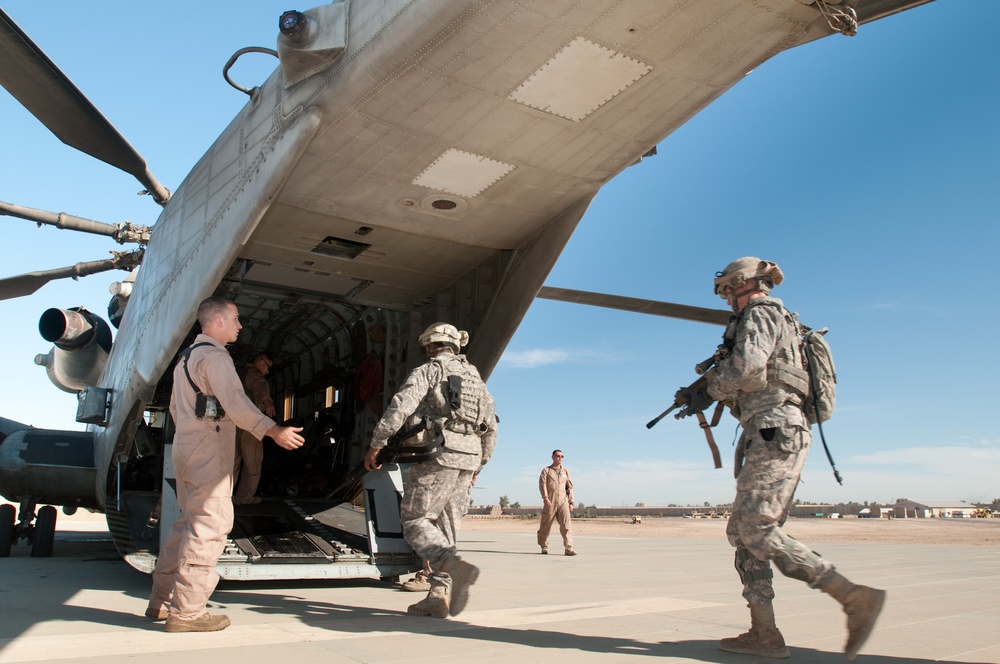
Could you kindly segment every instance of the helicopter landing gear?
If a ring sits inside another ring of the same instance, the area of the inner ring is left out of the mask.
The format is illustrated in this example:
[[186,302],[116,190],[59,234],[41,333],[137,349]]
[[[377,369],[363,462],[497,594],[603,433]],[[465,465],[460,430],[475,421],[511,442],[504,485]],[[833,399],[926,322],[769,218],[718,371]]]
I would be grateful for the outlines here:
[[56,508],[52,506],[43,506],[38,512],[31,539],[32,543],[31,557],[52,557],[57,514]]
[[15,520],[15,508],[9,504],[0,505],[0,557],[9,557],[12,545],[23,539],[31,544],[31,557],[52,557],[57,516],[56,508],[52,506],[44,506],[35,514],[36,502],[30,498],[21,501],[20,511]]
[[0,506],[0,557],[9,557],[12,545],[14,541],[16,532],[15,525],[15,518],[16,514],[15,509],[12,505],[5,504]]

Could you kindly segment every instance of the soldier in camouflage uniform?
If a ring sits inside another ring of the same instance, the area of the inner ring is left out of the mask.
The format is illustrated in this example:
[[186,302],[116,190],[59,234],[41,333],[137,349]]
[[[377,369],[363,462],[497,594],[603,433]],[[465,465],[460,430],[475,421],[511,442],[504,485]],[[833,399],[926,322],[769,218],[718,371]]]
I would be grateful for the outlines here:
[[725,335],[731,352],[722,354],[715,368],[708,375],[708,392],[714,398],[727,404],[744,429],[736,450],[734,469],[738,487],[726,533],[735,550],[735,566],[744,585],[743,595],[750,609],[752,626],[749,632],[720,641],[721,650],[782,659],[790,655],[774,620],[771,560],[784,575],[809,583],[839,601],[847,614],[848,634],[845,650],[848,660],[853,660],[872,630],[883,605],[886,592],[852,583],[835,571],[831,563],[781,531],[811,445],[810,426],[803,409],[809,390],[797,325],[780,301],[769,296],[772,287],[781,283],[784,276],[776,264],[746,256],[730,263],[715,279],[715,291],[730,304],[735,314]]
[[413,549],[432,569],[429,579],[431,587],[426,598],[408,608],[408,614],[441,617],[459,615],[468,601],[468,588],[478,579],[479,569],[458,557],[456,543],[459,524],[468,507],[470,488],[475,476],[492,455],[496,441],[496,419],[494,402],[477,370],[459,351],[468,341],[468,334],[449,324],[435,322],[418,337],[430,360],[411,373],[376,426],[365,462],[366,470],[378,469],[377,454],[387,443],[389,438],[415,417],[431,423],[431,434],[438,438],[439,452],[433,459],[411,466],[405,476],[401,515],[404,537]]

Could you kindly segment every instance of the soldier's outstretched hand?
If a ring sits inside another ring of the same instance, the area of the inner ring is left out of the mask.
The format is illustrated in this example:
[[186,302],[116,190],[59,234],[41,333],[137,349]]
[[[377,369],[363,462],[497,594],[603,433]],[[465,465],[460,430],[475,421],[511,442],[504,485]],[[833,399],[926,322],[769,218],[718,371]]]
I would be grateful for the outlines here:
[[281,447],[287,450],[294,450],[301,447],[304,443],[304,439],[299,433],[304,429],[301,427],[284,427],[276,425],[266,433]]

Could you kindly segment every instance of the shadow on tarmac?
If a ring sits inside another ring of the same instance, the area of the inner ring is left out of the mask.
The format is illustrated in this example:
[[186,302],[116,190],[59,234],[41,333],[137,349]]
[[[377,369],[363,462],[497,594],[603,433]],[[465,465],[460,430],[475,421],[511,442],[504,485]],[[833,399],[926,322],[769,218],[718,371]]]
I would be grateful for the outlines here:
[[[499,627],[485,627],[464,622],[460,619],[444,619],[414,617],[392,610],[375,610],[312,600],[292,595],[278,596],[241,592],[231,600],[246,604],[258,603],[248,610],[268,614],[283,614],[295,616],[310,627],[354,634],[373,632],[400,632],[523,646],[534,649],[558,651],[579,651],[600,654],[684,659],[715,664],[749,664],[766,660],[720,651],[717,640],[692,639],[674,642],[666,641],[651,643],[628,638],[581,635],[567,632]],[[789,646],[794,660],[813,664],[842,664],[846,661],[843,653]],[[938,660],[872,655],[866,655],[863,650],[859,656],[865,664],[927,664]],[[953,664],[989,664],[988,662],[949,660]],[[352,587],[377,586],[381,582],[369,583],[350,583]],[[227,592],[216,591],[214,597],[225,599]],[[416,602],[423,594],[410,593]]]

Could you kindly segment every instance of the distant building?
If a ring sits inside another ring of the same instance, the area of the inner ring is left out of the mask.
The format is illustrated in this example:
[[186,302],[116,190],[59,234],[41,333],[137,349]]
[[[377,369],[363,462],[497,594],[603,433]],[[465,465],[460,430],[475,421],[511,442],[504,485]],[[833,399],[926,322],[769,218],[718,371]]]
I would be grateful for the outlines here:
[[892,507],[895,518],[969,518],[974,517],[977,507],[958,500],[901,500]]

